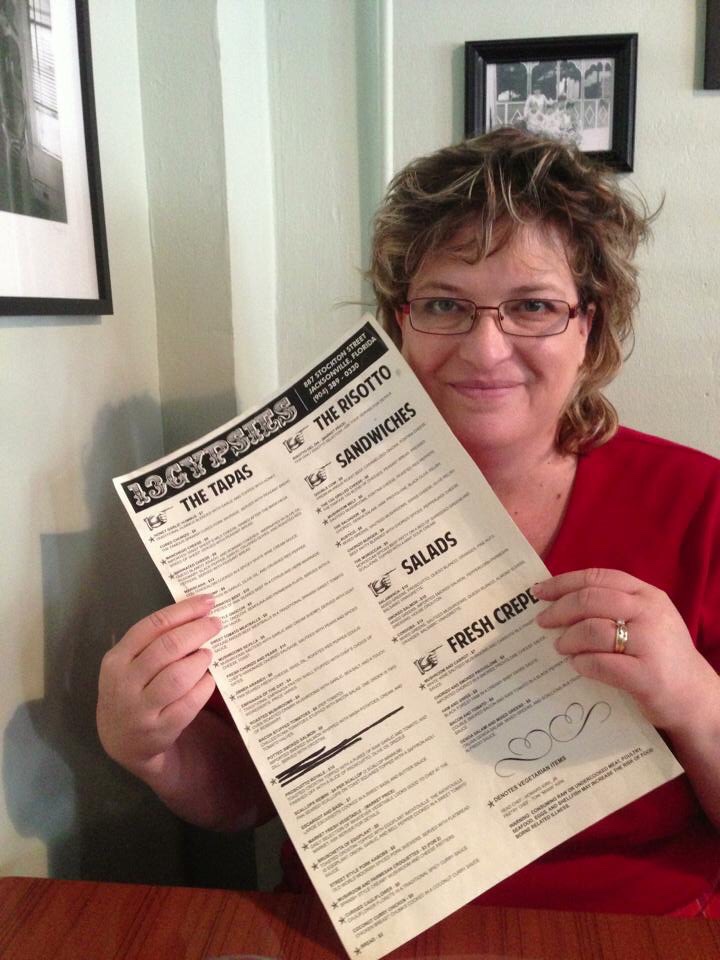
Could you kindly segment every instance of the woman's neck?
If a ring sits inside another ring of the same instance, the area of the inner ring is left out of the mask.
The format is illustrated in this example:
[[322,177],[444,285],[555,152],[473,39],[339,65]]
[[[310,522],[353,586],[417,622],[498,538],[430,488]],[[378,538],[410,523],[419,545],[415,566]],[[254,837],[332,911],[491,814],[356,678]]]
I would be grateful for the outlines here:
[[577,457],[560,453],[553,444],[547,445],[536,444],[533,449],[523,448],[522,455],[516,450],[508,448],[479,451],[469,451],[498,498],[535,550],[541,555],[545,554],[554,540],[566,511],[577,468]]
[[487,448],[465,447],[498,497],[502,500],[506,497],[514,498],[517,493],[528,494],[535,486],[557,470],[567,461],[566,457],[557,450],[552,438],[547,439],[537,438],[534,442]]

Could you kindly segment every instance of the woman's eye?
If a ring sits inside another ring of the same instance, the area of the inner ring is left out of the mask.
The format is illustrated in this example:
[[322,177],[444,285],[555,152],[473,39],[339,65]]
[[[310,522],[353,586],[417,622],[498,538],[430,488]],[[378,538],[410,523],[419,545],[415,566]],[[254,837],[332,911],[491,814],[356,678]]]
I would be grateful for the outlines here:
[[552,312],[552,302],[544,300],[525,300],[520,303],[519,306],[522,311],[526,313],[539,314]]
[[443,315],[458,311],[459,305],[455,299],[428,299],[426,306],[426,310],[430,313],[438,315]]

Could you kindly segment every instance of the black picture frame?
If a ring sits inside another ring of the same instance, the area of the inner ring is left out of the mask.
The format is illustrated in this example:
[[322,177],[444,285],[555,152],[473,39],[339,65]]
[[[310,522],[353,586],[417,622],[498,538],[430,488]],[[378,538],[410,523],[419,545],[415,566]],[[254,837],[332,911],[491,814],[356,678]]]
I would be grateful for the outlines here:
[[[0,41],[6,43],[2,50],[19,64],[15,86],[14,140],[7,136],[0,155],[0,208],[0,258],[6,260],[5,274],[0,262],[0,316],[107,315],[113,311],[99,156],[93,80],[88,0],[52,0],[49,20],[31,20],[27,0],[13,0],[14,20],[0,17]],[[53,53],[52,94],[38,107],[39,93],[45,80],[34,61],[31,81],[29,59],[40,45],[37,34],[42,32]],[[44,124],[48,114],[58,130],[59,156],[54,156],[37,135],[42,111]],[[55,119],[46,104],[55,96]]]
[[705,56],[704,61],[704,90],[720,90],[720,0],[706,0]]
[[[488,115],[493,106],[488,103],[489,81],[497,76],[497,65],[524,66],[527,72],[527,83],[531,85],[534,66],[549,66],[556,61],[558,76],[567,64],[576,68],[581,78],[564,77],[556,82],[578,84],[580,93],[571,100],[569,96],[558,95],[554,103],[567,111],[572,106],[571,116],[561,118],[574,126],[569,135],[588,141],[595,134],[607,141],[594,148],[579,143],[580,149],[619,171],[633,171],[638,34],[607,34],[547,38],[471,41],[465,43],[465,137],[476,136],[495,126],[527,124],[513,112],[514,121],[502,118],[500,109],[488,122]],[[597,76],[598,98],[585,99],[585,89],[589,90],[588,77],[577,64],[583,61],[598,67]],[[586,107],[588,124],[595,110],[597,130],[585,129]],[[501,91],[512,97],[522,97],[522,89]],[[537,99],[532,88],[523,102],[523,110],[531,99]],[[521,99],[508,101],[508,105],[519,107]],[[541,95],[552,109],[552,97]],[[522,85],[522,75],[518,69],[518,87]],[[611,89],[604,89],[611,81]],[[601,121],[607,121],[601,130]]]

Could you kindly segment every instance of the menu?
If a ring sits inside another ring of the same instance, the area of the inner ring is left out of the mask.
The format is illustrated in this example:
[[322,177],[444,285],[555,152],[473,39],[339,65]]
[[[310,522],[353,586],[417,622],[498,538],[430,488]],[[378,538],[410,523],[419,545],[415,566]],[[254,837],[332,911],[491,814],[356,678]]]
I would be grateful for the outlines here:
[[117,492],[175,599],[212,592],[223,629],[212,641],[212,674],[284,824],[350,957],[377,960],[570,836],[682,772],[671,752],[625,694],[578,676],[534,618],[542,607],[531,586],[549,574],[446,424],[392,342],[371,318],[366,318],[293,383],[259,406],[184,448],[115,481]]

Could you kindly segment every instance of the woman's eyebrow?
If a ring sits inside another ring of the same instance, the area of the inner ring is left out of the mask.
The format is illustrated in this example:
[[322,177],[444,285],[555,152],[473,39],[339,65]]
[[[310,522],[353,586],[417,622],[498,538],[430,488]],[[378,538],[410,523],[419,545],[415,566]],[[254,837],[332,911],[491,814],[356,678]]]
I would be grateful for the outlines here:
[[441,292],[453,295],[462,294],[463,288],[448,282],[431,278],[420,283],[417,288],[417,292],[431,290],[435,292]]
[[[525,296],[536,295],[540,292],[552,292],[563,297],[565,292],[553,277],[541,277],[531,282],[522,282],[515,285],[509,285],[507,289],[509,295],[521,297]],[[430,291],[434,293],[446,293],[453,296],[467,297],[467,291],[462,287],[440,279],[429,278],[418,285],[414,296],[423,295]]]
[[512,293],[519,295],[527,295],[536,294],[540,291],[551,291],[564,294],[563,288],[550,278],[538,278],[538,280],[531,283],[520,284],[509,288]]

